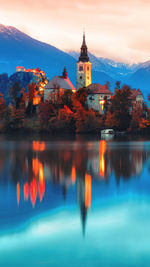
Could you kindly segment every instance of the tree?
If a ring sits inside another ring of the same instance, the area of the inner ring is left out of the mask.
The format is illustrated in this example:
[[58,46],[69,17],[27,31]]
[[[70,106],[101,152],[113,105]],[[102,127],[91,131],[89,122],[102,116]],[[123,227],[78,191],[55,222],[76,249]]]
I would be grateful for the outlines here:
[[143,110],[140,104],[136,103],[137,104],[132,105],[131,118],[130,124],[130,128],[133,130],[138,130],[140,126],[140,121],[142,120],[143,114]]
[[87,104],[86,103],[88,94],[87,93],[86,88],[82,88],[80,89],[75,93],[74,94],[72,98],[73,102],[73,106],[74,105],[76,101],[80,102],[80,103],[83,107],[87,109]]
[[41,102],[39,105],[39,117],[41,124],[42,128],[45,127],[47,128],[49,119],[52,117],[56,117],[56,111],[54,105],[49,101],[44,101],[46,102]]
[[115,113],[111,113],[110,111],[107,111],[106,116],[105,123],[105,127],[108,128],[117,128],[119,125],[119,120],[115,117]]
[[89,132],[90,133],[94,132],[95,133],[99,133],[103,123],[102,119],[98,116],[97,115],[97,111],[96,113],[93,109],[85,110],[81,104],[79,104],[77,109],[74,115],[75,116],[76,124],[76,132],[79,133]]
[[59,111],[58,116],[56,121],[55,122],[55,129],[57,130],[61,130],[61,129],[66,132],[75,132],[75,122],[74,115],[70,108],[66,106],[63,107],[65,108],[59,109]]
[[24,109],[20,108],[16,109],[15,107],[11,105],[9,108],[8,121],[6,123],[6,127],[9,129],[14,129],[12,130],[20,129],[22,128],[24,123],[25,115]]
[[33,100],[37,93],[38,93],[36,84],[32,82],[31,84],[28,84],[28,104],[27,109],[26,111],[28,115],[31,115],[35,113],[36,109],[34,105],[33,104]]
[[108,110],[109,106],[109,102],[107,96],[105,96],[104,99],[104,114],[106,114]]
[[4,94],[0,93],[0,120],[3,120],[5,116],[6,109],[6,105],[5,101],[3,97],[3,95]]
[[117,123],[117,124],[115,127],[116,129],[121,130],[125,130],[129,127],[130,121],[131,115],[130,117],[131,100],[130,101],[131,90],[129,86],[125,85],[122,88],[117,90],[116,94],[112,97],[110,111],[111,112],[114,114],[114,117]]
[[21,87],[19,82],[15,82],[11,88],[10,88],[9,92],[10,96],[12,99],[15,105],[16,105],[17,99],[18,94],[20,93]]

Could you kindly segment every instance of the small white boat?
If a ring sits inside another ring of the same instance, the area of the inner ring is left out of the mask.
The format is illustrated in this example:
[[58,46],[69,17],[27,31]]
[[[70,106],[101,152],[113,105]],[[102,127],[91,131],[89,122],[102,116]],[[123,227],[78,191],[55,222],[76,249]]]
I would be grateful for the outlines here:
[[104,129],[106,130],[101,130],[101,135],[114,135],[115,133],[116,132],[112,129]]

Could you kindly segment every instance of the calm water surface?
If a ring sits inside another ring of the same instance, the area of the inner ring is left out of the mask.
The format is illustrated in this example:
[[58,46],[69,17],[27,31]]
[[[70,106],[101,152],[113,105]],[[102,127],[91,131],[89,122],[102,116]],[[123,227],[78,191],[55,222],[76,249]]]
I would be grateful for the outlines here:
[[135,141],[123,140],[86,140],[82,137],[71,140],[58,140],[50,138],[46,141],[36,138],[21,138],[17,140],[0,136],[0,266],[64,266],[68,267],[75,266],[150,266],[150,141],[141,139]]

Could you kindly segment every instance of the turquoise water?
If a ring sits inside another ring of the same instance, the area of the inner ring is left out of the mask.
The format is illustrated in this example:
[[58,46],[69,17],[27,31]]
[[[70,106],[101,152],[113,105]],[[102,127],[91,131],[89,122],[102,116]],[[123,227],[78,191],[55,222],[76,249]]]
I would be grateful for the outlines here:
[[100,266],[150,266],[150,150],[150,141],[113,140],[109,141],[101,140],[86,141],[82,138],[69,141],[50,140],[46,141],[36,139],[15,141],[1,137],[0,144],[0,266]]

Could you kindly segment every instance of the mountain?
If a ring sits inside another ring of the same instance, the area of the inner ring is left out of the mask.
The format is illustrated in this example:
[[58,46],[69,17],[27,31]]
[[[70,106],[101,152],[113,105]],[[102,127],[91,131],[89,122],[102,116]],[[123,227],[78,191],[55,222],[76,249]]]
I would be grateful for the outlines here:
[[[147,61],[142,63],[130,65],[123,63],[118,62],[105,58],[101,57],[97,57],[90,53],[89,54],[90,60],[92,63],[92,69],[94,70],[93,77],[92,81],[96,80],[100,80],[102,84],[106,81],[106,80],[110,82],[110,83],[113,89],[114,87],[116,79],[117,80],[121,81],[122,84],[127,84],[131,86],[133,88],[140,88],[142,91],[146,100],[148,93],[149,95],[150,75],[150,61]],[[79,56],[79,53],[73,51],[69,51],[69,54],[73,56],[76,60]],[[101,76],[102,71],[105,76],[103,75]]]
[[[66,65],[69,77],[75,86],[76,84],[76,62],[80,54],[73,51],[64,52],[51,45],[44,43],[32,38],[26,34],[13,27],[0,24],[0,73],[8,73],[9,75],[15,72],[17,66],[23,66],[26,68],[36,68],[38,67],[45,71],[48,78],[51,79],[55,75],[61,75],[64,65]],[[128,84],[132,86],[130,87],[140,88],[145,95],[149,94],[150,74],[150,60],[143,63],[130,65],[118,62],[105,58],[101,57],[97,57],[89,52],[89,56],[92,63],[92,83],[98,82],[101,84],[107,83],[105,82],[109,81],[112,89],[114,88],[116,80],[120,80],[123,84]],[[1,78],[2,87],[4,88],[5,80],[9,77],[3,76]]]
[[147,96],[150,92],[150,65],[145,66],[147,67],[141,68],[140,68],[129,77],[125,80],[123,81],[125,82],[133,88],[140,88],[142,90],[143,94],[145,97],[146,100]]
[[[89,56],[90,60],[92,63],[92,69],[95,71],[103,72],[107,74],[109,76],[116,80],[119,80],[125,77],[127,77],[131,75],[138,69],[138,65],[137,64],[129,65],[124,63],[118,62],[105,58],[101,57],[97,57],[91,53],[89,51]],[[78,53],[74,51],[67,52],[77,60],[79,57],[79,53]]]
[[[38,67],[45,71],[50,80],[54,75],[61,75],[64,65],[66,65],[69,77],[75,86],[76,82],[76,59],[70,55],[52,46],[34,39],[15,28],[10,26],[5,26],[0,23],[0,72],[2,73],[6,72],[9,74],[14,73],[16,69],[16,66],[23,66],[26,68],[36,68]],[[100,82],[103,84],[107,82],[107,81],[114,82],[112,78],[105,74],[103,70],[103,65],[97,72],[94,68],[92,72],[93,82]]]
[[[45,71],[48,77],[50,78],[57,74],[57,75],[61,74],[65,65],[67,66],[68,74],[74,77],[76,76],[76,62],[74,58],[66,53],[58,49],[53,46],[47,44],[36,40],[27,35],[13,27],[9,26],[0,25],[0,72],[2,73],[6,72],[9,74],[16,72],[16,66],[23,66],[26,68],[36,68],[38,67]],[[75,77],[74,79],[73,83],[75,81]]]

